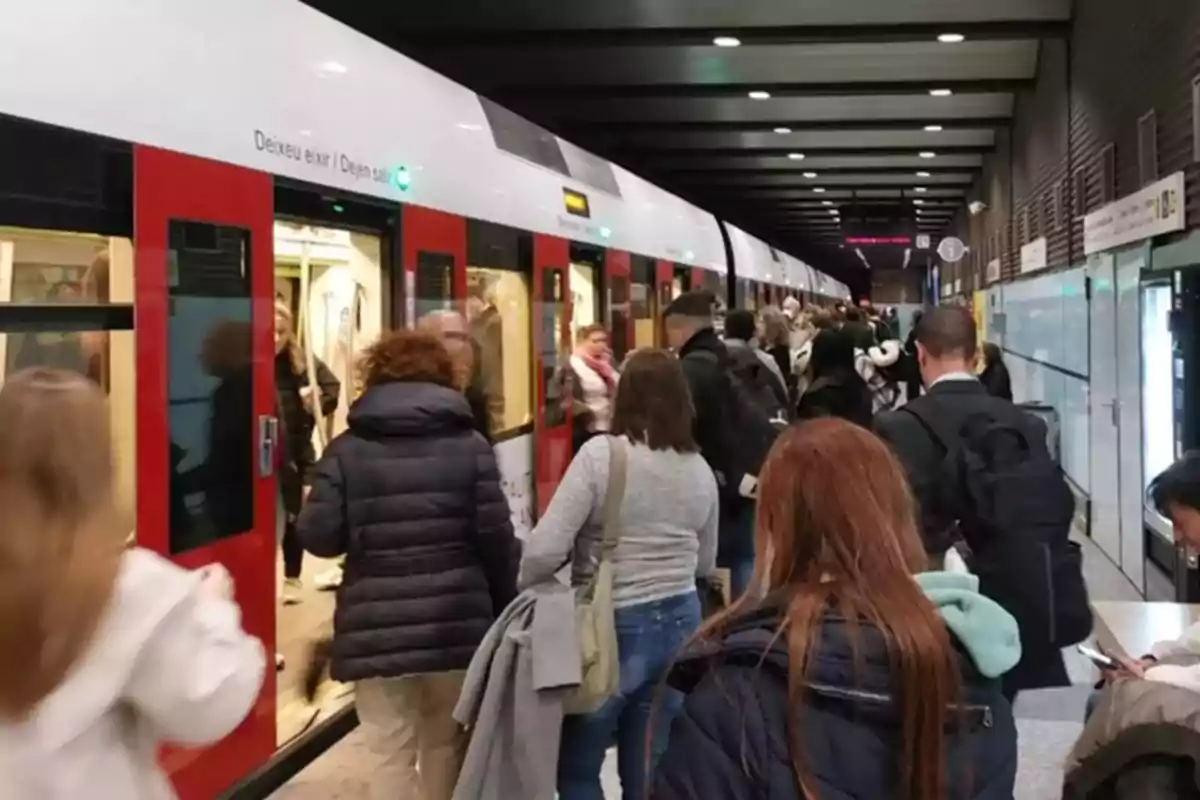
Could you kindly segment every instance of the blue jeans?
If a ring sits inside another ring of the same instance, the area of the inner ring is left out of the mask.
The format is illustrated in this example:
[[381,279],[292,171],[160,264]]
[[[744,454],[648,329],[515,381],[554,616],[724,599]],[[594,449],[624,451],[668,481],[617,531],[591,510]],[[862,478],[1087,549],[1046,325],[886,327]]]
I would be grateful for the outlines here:
[[700,626],[701,613],[698,595],[690,593],[616,610],[615,621],[618,643],[620,674],[619,692],[598,711],[588,715],[569,716],[564,721],[558,767],[557,785],[559,800],[604,800],[600,776],[607,749],[615,738],[618,749],[618,766],[624,800],[645,800],[647,781],[647,738],[653,721],[653,733],[650,743],[650,773],[665,749],[672,720],[682,706],[683,695],[672,689],[658,689],[680,649]]
[[730,569],[730,597],[734,602],[744,594],[751,582],[755,564],[754,537],[755,509],[753,504],[749,503],[729,511],[722,507],[719,519],[719,524],[717,566]]

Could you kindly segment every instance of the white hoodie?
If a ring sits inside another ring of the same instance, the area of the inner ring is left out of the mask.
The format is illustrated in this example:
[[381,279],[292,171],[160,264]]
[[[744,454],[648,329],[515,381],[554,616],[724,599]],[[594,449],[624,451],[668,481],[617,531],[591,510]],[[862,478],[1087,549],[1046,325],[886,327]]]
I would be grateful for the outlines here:
[[184,570],[148,550],[134,549],[125,552],[113,598],[91,647],[59,686],[24,723],[0,723],[0,797],[8,800],[170,800],[176,796],[156,761],[158,743],[207,744],[227,736],[250,712],[260,692],[267,662],[261,642],[242,631],[239,606],[202,587],[202,575]]

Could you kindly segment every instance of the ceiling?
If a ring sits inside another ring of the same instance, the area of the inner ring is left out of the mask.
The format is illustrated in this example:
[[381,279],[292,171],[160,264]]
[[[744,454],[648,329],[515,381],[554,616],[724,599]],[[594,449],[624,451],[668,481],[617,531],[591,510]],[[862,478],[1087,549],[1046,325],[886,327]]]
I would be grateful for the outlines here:
[[[420,4],[310,0],[308,4],[397,49],[563,136],[640,174],[773,243],[834,272],[863,270],[859,255],[838,248],[845,235],[942,233],[960,207],[999,130],[1011,123],[1015,94],[1035,80],[1041,39],[1067,35],[1072,0],[623,0],[505,0],[444,0]],[[872,266],[901,265],[903,251],[867,255]],[[739,46],[716,46],[717,36],[739,41]],[[943,34],[961,34],[963,42],[939,42]]]

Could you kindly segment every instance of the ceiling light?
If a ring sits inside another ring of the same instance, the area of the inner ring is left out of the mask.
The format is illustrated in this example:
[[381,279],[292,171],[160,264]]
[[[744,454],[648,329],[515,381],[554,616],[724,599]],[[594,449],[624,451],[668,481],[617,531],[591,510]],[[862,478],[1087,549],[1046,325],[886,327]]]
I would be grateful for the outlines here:
[[713,44],[718,47],[730,48],[741,46],[741,40],[732,36],[718,36],[713,39]]
[[920,198],[912,200],[913,204],[918,206],[923,205],[925,201],[921,199],[918,199]]
[[788,158],[792,160],[802,160],[805,158],[805,154],[796,152],[788,153]]
[[928,191],[926,187],[915,187],[914,191],[918,193],[924,193]]
[[920,158],[927,159],[931,159],[936,158],[936,153],[932,151],[923,151],[919,153]]
[[792,133],[792,129],[788,127],[776,127],[773,132],[780,135],[786,135]]
[[953,44],[962,43],[966,38],[963,34],[957,33],[943,33],[938,36],[938,41],[947,44]]
[[755,100],[765,100],[770,99],[771,95],[768,91],[756,90],[748,93],[748,98]]
[[812,190],[817,194],[821,194],[826,192],[826,189],[822,187],[817,187]]
[[923,129],[927,132],[942,132],[945,128],[941,125],[926,125]]
[[938,97],[947,97],[952,96],[953,92],[951,89],[945,88],[938,89],[933,89],[929,92],[931,96]]
[[807,179],[814,179],[818,177],[818,173],[809,171],[803,173],[803,177]]
[[917,177],[926,178],[931,177],[931,173],[924,171],[918,171],[916,174]]
[[833,205],[833,201],[829,200],[824,200],[823,202],[822,200],[822,205],[827,206],[831,206]]
[[840,214],[839,210],[837,209],[831,209],[830,208],[829,213],[834,216],[839,216]]

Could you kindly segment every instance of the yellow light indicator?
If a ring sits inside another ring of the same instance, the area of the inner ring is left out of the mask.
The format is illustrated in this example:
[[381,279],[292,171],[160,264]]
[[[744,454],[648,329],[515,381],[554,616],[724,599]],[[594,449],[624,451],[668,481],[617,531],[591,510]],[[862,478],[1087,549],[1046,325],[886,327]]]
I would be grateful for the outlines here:
[[570,214],[586,218],[590,218],[590,206],[587,196],[581,193],[564,188],[563,192],[564,196],[564,202],[566,209]]

